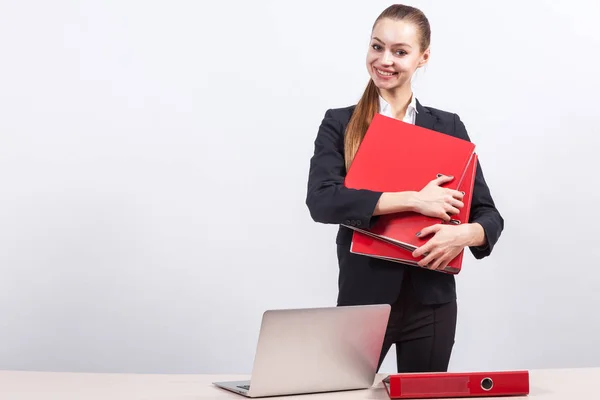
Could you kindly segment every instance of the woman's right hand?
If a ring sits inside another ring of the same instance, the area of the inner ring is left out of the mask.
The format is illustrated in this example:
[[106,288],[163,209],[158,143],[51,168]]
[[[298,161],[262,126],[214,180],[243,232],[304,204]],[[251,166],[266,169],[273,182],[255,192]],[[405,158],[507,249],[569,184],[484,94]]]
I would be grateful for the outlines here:
[[459,209],[464,206],[463,200],[464,194],[459,191],[441,187],[440,186],[453,180],[453,177],[441,175],[441,176],[431,181],[421,190],[415,193],[415,201],[414,208],[416,212],[428,216],[441,219],[447,222],[451,220],[451,214],[459,214]]

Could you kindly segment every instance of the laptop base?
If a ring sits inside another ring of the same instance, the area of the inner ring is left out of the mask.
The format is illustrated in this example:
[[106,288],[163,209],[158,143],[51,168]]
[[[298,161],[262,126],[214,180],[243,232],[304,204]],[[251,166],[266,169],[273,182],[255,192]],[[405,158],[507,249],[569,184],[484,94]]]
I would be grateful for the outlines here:
[[248,397],[250,397],[249,394],[250,380],[246,380],[242,381],[237,381],[217,382],[213,382],[214,385],[223,389]]

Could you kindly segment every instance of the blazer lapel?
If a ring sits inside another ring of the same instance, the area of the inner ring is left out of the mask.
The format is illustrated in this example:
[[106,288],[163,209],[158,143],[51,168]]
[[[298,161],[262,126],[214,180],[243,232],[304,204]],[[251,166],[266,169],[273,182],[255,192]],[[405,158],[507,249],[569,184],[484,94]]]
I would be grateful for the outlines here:
[[423,127],[429,129],[434,130],[436,119],[429,111],[429,110],[422,106],[420,102],[416,99],[416,104],[417,114],[415,120],[415,125]]

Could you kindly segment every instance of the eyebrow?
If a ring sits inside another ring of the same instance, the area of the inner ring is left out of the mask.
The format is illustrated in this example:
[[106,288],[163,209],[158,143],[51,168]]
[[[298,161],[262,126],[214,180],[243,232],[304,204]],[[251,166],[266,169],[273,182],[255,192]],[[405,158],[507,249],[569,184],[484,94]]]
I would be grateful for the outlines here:
[[[393,45],[396,46],[404,46],[411,47],[411,48],[413,47],[406,43],[397,43]],[[373,39],[385,45],[385,43],[380,39],[376,37],[373,37]]]

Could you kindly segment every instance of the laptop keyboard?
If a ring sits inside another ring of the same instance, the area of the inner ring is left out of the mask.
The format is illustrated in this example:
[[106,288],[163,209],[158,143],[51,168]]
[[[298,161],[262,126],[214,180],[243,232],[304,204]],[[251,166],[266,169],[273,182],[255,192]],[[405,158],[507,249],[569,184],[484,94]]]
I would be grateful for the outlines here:
[[250,385],[238,385],[240,386],[236,386],[239,388],[248,390],[250,389]]

